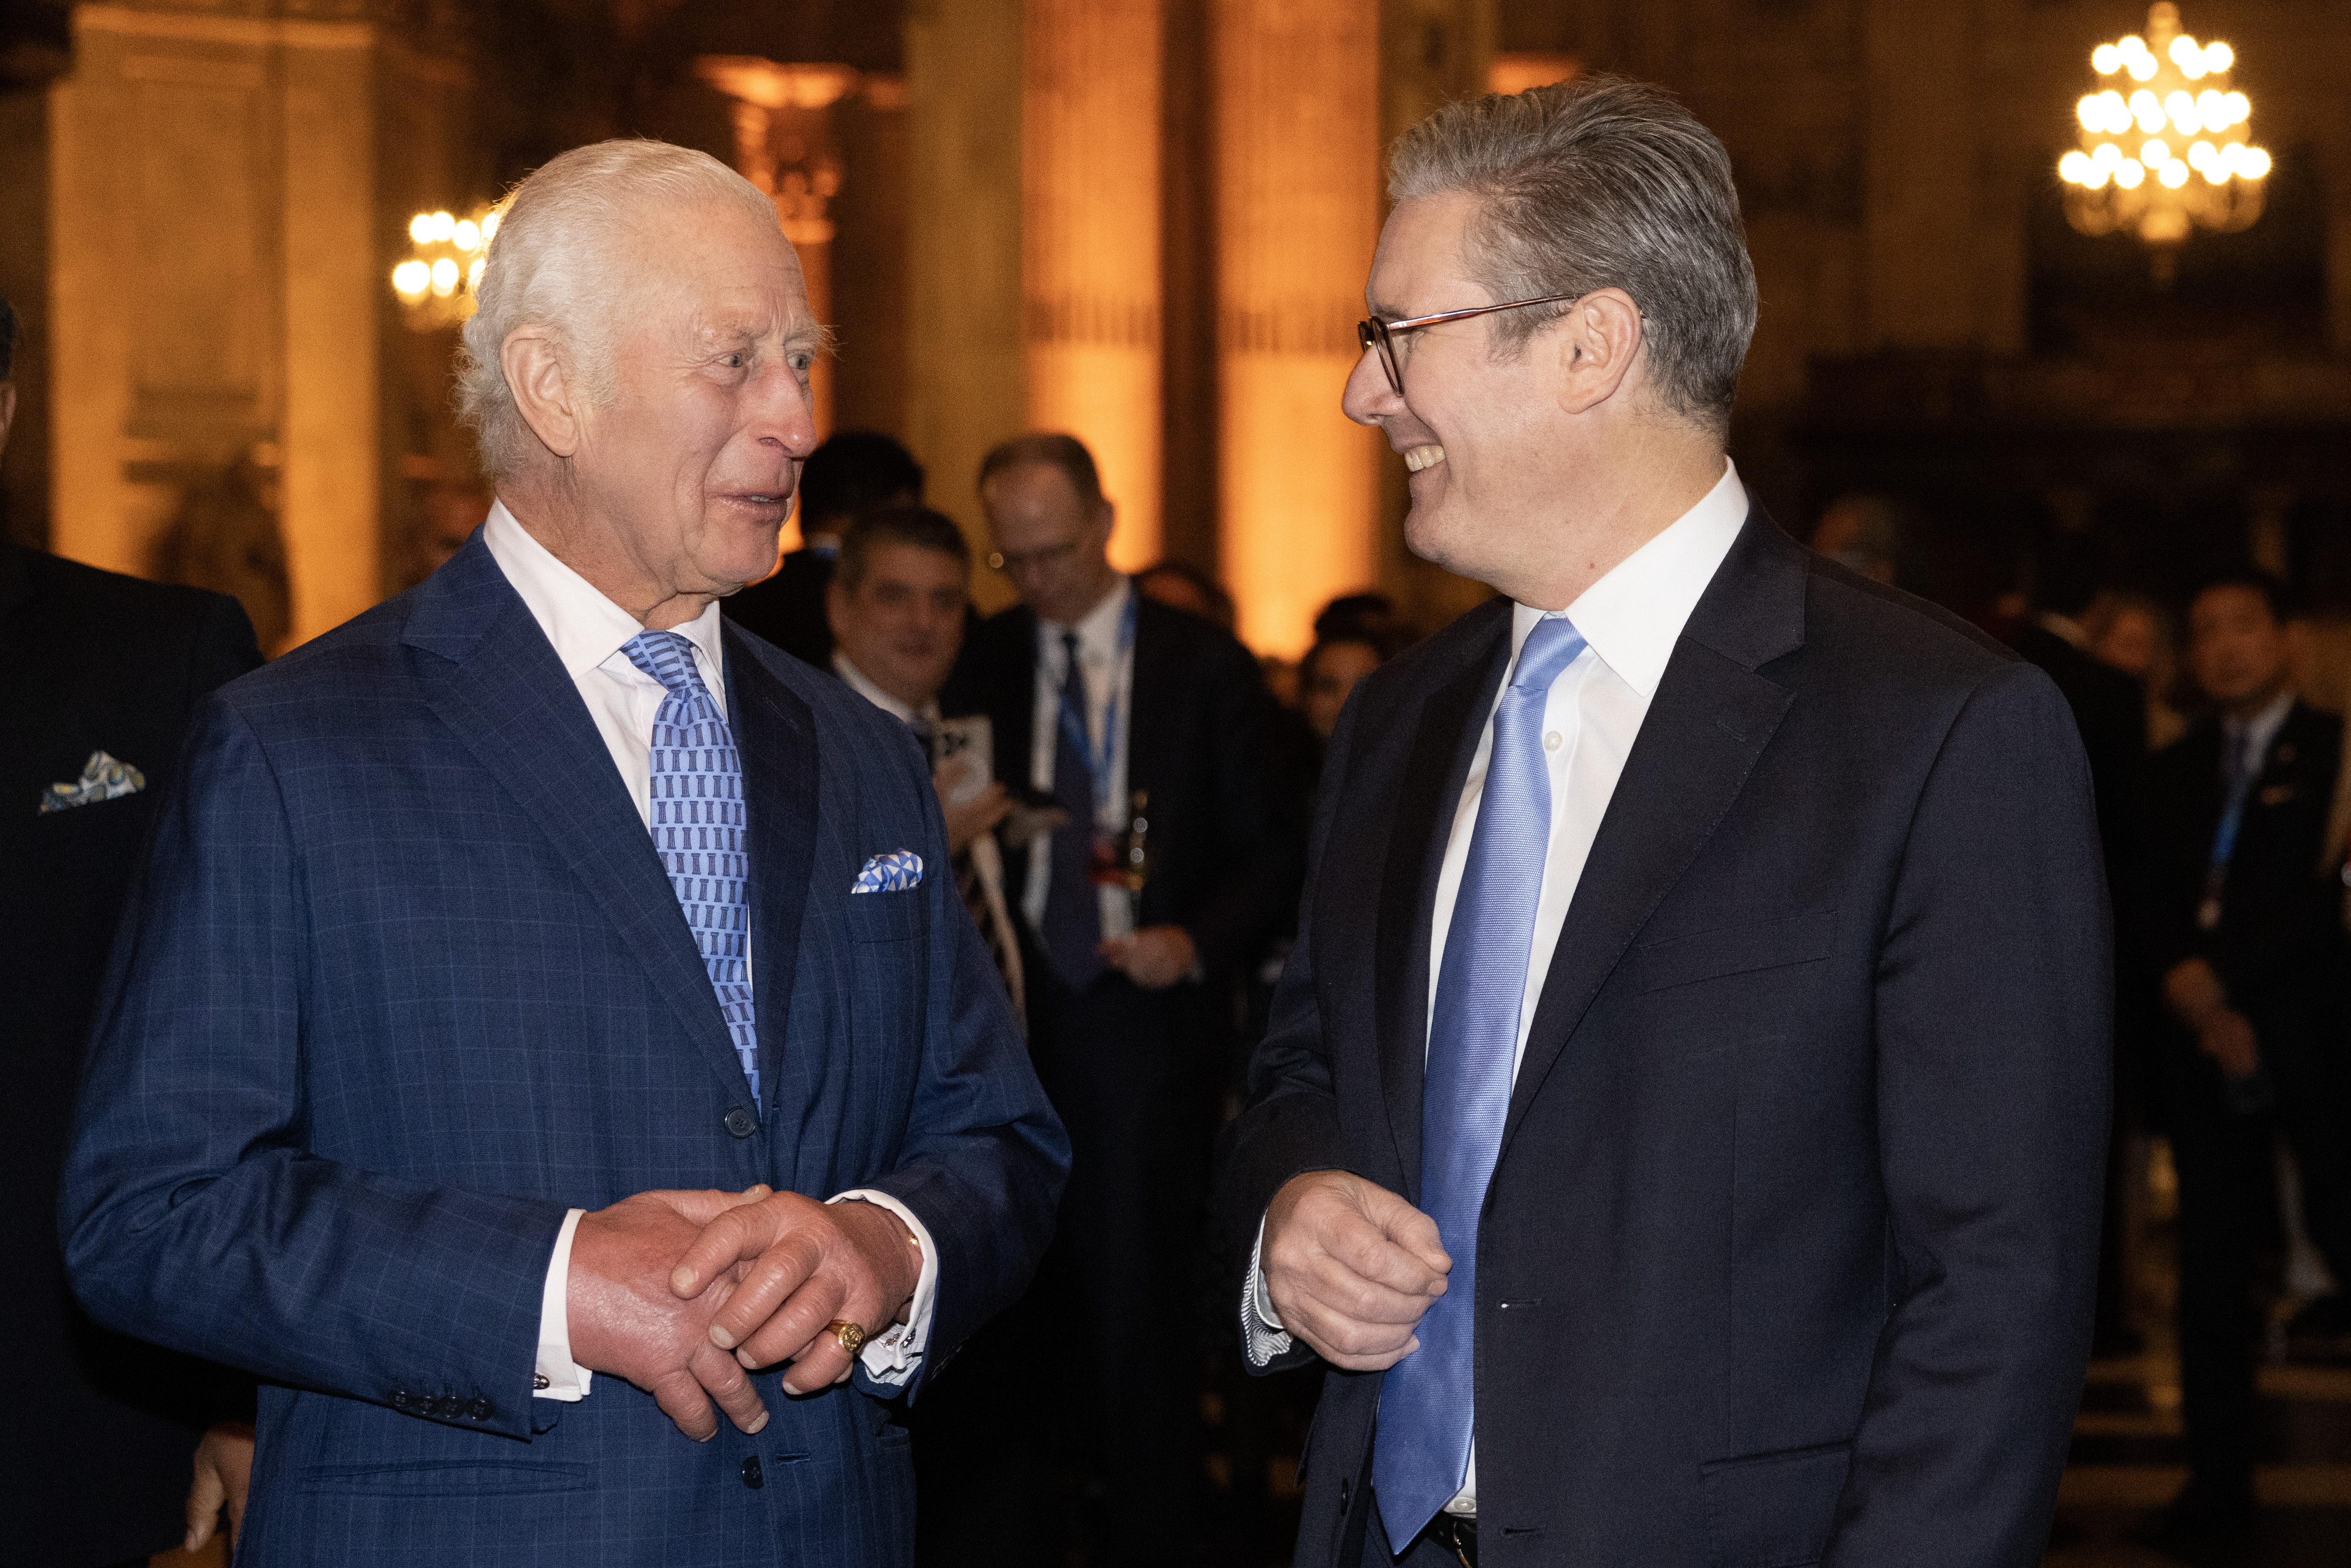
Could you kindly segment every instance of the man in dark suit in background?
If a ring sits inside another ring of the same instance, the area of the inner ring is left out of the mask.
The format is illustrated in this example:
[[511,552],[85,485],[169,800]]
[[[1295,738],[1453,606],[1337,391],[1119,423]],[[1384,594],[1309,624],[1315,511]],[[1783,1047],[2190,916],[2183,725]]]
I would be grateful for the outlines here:
[[[70,1301],[55,1228],[57,1176],[104,959],[157,801],[174,778],[186,726],[205,694],[261,663],[252,630],[237,602],[226,596],[120,577],[0,539],[0,643],[11,673],[0,697],[0,998],[9,1088],[0,1098],[0,1152],[7,1179],[0,1211],[0,1254],[18,1262],[8,1333],[0,1336],[0,1370],[16,1411],[0,1441],[0,1474],[14,1502],[0,1538],[33,1567],[141,1561],[181,1539],[190,1456],[206,1422],[250,1411],[250,1384],[220,1369],[99,1328]],[[0,453],[16,402],[10,373],[16,318],[0,298]]]
[[[132,894],[85,1079],[59,1201],[68,1270],[82,1302],[110,1325],[245,1366],[265,1379],[241,1563],[496,1562],[902,1564],[912,1555],[912,1458],[892,1408],[1025,1284],[1049,1233],[1067,1150],[951,879],[928,768],[905,729],[835,681],[722,622],[716,601],[768,565],[812,432],[808,376],[822,337],[768,196],[705,153],[619,140],[564,152],[517,188],[486,260],[459,388],[499,497],[481,531],[428,580],[211,697]],[[641,235],[673,236],[652,267]]]
[[[2255,1250],[2273,1212],[2275,1132],[2283,1125],[2301,1169],[2306,1228],[2338,1282],[2351,1279],[2351,1113],[2344,1095],[2340,1016],[2329,989],[2340,960],[2340,883],[2320,861],[2341,757],[2342,722],[2300,703],[2291,690],[2292,651],[2282,584],[2249,569],[2217,577],[2194,595],[2189,612],[2188,667],[2217,710],[2157,757],[2150,772],[2143,869],[2145,936],[2169,1027],[2158,1035],[2157,1071],[2179,1183],[2181,1378],[2191,1479],[2168,1516],[2168,1529],[2183,1539],[2238,1536],[2252,1525],[2256,1322],[2249,1306]],[[2308,1310],[2339,1312],[2339,1298]]]
[[1667,94],[1614,78],[1593,78],[1443,108],[1399,141],[1347,413],[1381,430],[1410,471],[1413,550],[1506,594],[1364,678],[1332,740],[1300,932],[1228,1148],[1223,1212],[1261,1262],[1229,1281],[1254,1363],[1330,1364],[1303,1473],[1300,1568],[1638,1563],[1649,1568],[2038,1563],[2045,1546],[2088,1348],[2109,1051],[2106,919],[2089,782],[2071,715],[2047,676],[1950,616],[1802,550],[1747,496],[1722,443],[1757,301],[1727,153]]
[[2098,1354],[2133,1354],[2141,1347],[2130,1319],[2126,1184],[2137,1173],[2128,1166],[2126,1130],[2138,1124],[2142,1057],[2155,1023],[2150,1008],[2152,988],[2137,941],[2135,922],[2140,801],[2147,758],[2145,694],[2138,682],[2091,654],[2082,620],[2102,586],[2095,541],[2082,533],[2056,537],[2041,560],[2033,596],[2037,608],[2010,637],[2011,646],[2050,675],[2074,716],[2091,772],[2116,940],[2116,1097],[2108,1146],[2108,1168],[2103,1219],[2095,1344]]
[[918,506],[923,497],[925,472],[902,444],[885,434],[847,430],[827,438],[808,458],[801,479],[799,507],[804,547],[785,556],[773,574],[723,601],[723,613],[738,625],[819,669],[828,668],[833,640],[827,615],[826,591],[840,553],[841,531],[853,517],[872,508]]
[[[1300,855],[1273,832],[1259,674],[1249,651],[1213,623],[1149,600],[1107,559],[1113,514],[1087,449],[1068,434],[1031,434],[999,446],[984,460],[979,485],[1003,570],[1023,601],[987,622],[967,643],[946,706],[991,717],[997,776],[1015,796],[1050,796],[1066,825],[1030,843],[1007,843],[1007,887],[1023,932],[1032,1056],[1072,1139],[1072,1175],[1053,1252],[1023,1311],[1053,1347],[1040,1365],[1035,1336],[1000,1348],[999,1370],[1029,1381],[1028,1407],[1057,1406],[1061,1419],[1027,1439],[1057,1444],[1102,1500],[1086,1518],[1098,1563],[1184,1562],[1193,1537],[1199,1365],[1191,1281],[1205,1212],[1207,1157],[1232,966],[1278,917]],[[1017,1562],[1059,1511],[1047,1500],[1001,1530],[959,1531],[936,1544],[962,1553],[997,1550]],[[1118,879],[1139,846],[1148,873],[1137,895]],[[1048,1487],[1030,1454],[1005,1488]],[[985,1371],[952,1396],[977,1415]]]

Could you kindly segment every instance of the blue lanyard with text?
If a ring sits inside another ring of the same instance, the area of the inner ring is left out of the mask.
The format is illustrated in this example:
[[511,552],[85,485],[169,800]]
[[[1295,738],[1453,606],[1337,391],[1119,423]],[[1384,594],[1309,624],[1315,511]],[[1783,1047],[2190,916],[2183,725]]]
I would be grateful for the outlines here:
[[1105,706],[1102,739],[1099,748],[1092,745],[1082,713],[1074,713],[1067,700],[1058,702],[1059,720],[1063,735],[1086,760],[1092,777],[1098,819],[1107,811],[1111,801],[1111,769],[1115,758],[1121,714],[1118,677],[1122,666],[1130,659],[1135,636],[1138,592],[1130,584],[1111,675],[1112,685]]

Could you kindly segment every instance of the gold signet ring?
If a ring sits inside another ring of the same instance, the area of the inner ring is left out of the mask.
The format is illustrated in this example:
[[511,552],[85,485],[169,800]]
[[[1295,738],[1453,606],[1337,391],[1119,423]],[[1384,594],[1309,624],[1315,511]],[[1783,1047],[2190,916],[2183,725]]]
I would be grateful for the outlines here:
[[827,1324],[825,1332],[831,1333],[845,1353],[853,1357],[858,1354],[869,1337],[865,1330],[855,1322],[843,1320],[834,1320]]

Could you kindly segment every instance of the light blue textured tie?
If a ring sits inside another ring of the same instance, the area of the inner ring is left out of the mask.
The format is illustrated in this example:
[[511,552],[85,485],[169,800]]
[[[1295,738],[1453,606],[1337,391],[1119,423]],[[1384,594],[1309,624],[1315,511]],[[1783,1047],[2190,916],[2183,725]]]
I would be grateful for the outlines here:
[[1373,1470],[1376,1498],[1391,1544],[1401,1552],[1459,1490],[1466,1477],[1472,1439],[1477,1250],[1479,1214],[1499,1147],[1512,1088],[1517,1035],[1551,824],[1551,792],[1541,730],[1550,686],[1586,644],[1564,617],[1541,620],[1531,632],[1493,718],[1493,743],[1472,839],[1443,950],[1425,1071],[1420,1207],[1435,1219],[1452,1265],[1446,1294],[1430,1306],[1417,1328],[1420,1348],[1387,1372],[1381,1395]]
[[747,820],[740,759],[726,719],[698,674],[690,640],[673,631],[646,631],[632,638],[622,649],[637,668],[661,684],[666,693],[654,716],[651,743],[651,828],[653,842],[697,945],[756,1104],[759,1094],[752,989],[747,963]]

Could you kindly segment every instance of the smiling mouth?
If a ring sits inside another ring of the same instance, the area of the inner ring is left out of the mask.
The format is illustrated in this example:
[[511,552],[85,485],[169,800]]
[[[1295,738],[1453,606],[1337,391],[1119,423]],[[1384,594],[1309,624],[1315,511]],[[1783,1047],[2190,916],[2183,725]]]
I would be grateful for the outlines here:
[[1443,463],[1447,458],[1442,445],[1431,444],[1411,448],[1403,453],[1403,459],[1408,470],[1415,473],[1422,472]]

